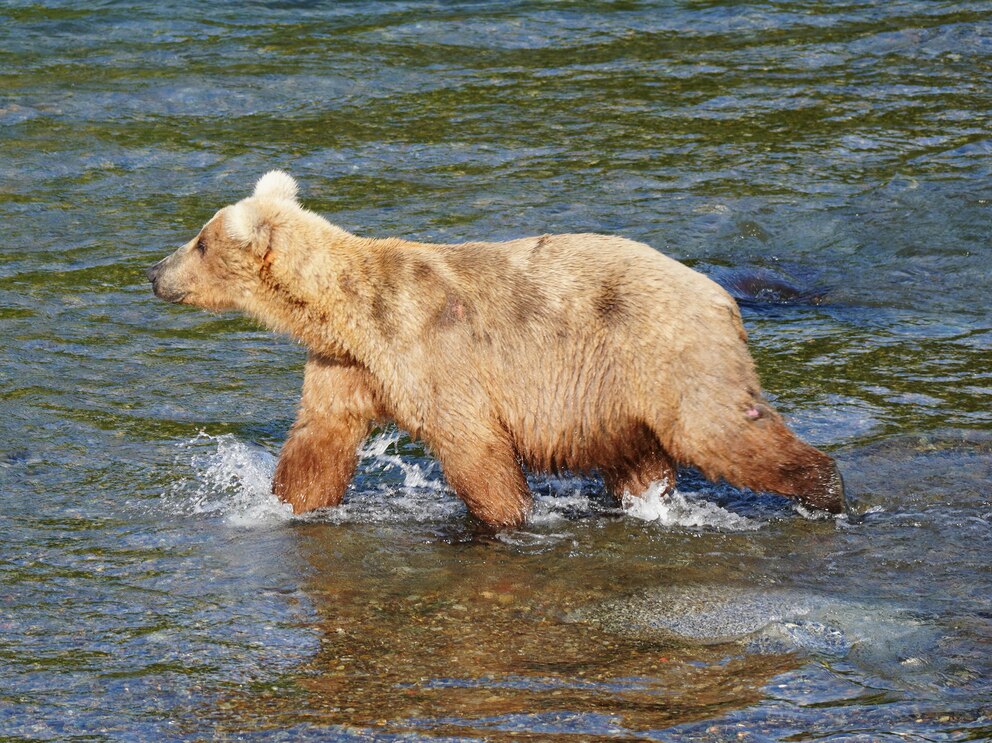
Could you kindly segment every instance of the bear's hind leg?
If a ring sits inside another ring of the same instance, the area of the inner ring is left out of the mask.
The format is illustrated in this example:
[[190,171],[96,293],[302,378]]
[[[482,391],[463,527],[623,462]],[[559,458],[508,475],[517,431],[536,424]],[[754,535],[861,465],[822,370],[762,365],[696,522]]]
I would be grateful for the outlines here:
[[742,446],[738,454],[738,461],[724,476],[727,481],[734,485],[755,490],[775,493],[792,498],[805,505],[835,514],[843,513],[845,509],[845,497],[843,480],[833,458],[800,440],[779,420],[773,444],[763,449]]
[[515,527],[523,524],[530,510],[532,498],[515,451],[506,436],[495,431],[475,431],[457,440],[451,439],[433,443],[448,484],[464,502],[473,516],[493,527],[500,528]]
[[669,493],[674,489],[676,480],[676,467],[671,459],[660,447],[643,455],[634,461],[604,470],[603,474],[605,486],[618,501],[622,502],[625,494],[638,497],[643,496],[650,486],[658,482],[661,486],[663,495]]
[[368,434],[375,408],[361,369],[311,354],[305,367],[303,390],[298,416],[280,453],[273,482],[273,493],[292,506],[295,514],[340,503],[357,465],[357,449]]
[[673,433],[669,446],[680,462],[697,466],[709,480],[723,479],[733,485],[763,492],[770,492],[793,498],[805,505],[835,513],[843,513],[845,506],[843,482],[834,459],[799,439],[769,405],[762,400],[752,398],[721,406],[713,399],[706,408],[699,406],[695,415],[684,415],[680,428]]

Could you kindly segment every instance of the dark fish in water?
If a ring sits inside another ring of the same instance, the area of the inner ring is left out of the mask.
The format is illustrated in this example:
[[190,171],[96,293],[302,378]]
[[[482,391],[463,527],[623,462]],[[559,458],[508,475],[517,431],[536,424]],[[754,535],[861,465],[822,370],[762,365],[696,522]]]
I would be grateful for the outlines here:
[[719,268],[711,273],[711,277],[726,290],[740,305],[819,305],[825,302],[828,291],[821,287],[802,287],[791,279],[768,269],[756,268],[737,269]]

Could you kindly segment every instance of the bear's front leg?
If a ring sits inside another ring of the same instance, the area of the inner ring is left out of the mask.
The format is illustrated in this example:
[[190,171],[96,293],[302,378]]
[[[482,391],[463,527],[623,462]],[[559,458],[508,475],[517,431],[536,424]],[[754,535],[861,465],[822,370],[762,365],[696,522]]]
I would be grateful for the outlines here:
[[375,403],[362,368],[311,353],[305,366],[303,390],[298,416],[280,453],[273,482],[273,493],[292,506],[295,514],[340,503],[357,465],[357,450],[368,434],[372,420],[375,416]]
[[452,434],[444,440],[433,444],[448,484],[465,503],[472,515],[489,525],[498,528],[516,527],[524,523],[530,510],[532,498],[516,454],[507,437],[497,431],[481,430],[474,423],[469,432],[456,424],[446,429],[461,433],[456,439]]

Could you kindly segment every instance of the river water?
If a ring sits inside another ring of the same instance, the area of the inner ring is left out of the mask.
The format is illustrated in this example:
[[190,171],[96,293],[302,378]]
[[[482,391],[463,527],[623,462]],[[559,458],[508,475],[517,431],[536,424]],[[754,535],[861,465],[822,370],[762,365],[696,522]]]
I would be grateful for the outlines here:
[[[0,5],[0,416],[0,733],[5,739],[542,740],[975,740],[992,738],[992,280],[992,3],[919,0],[819,2],[401,2],[7,2]],[[676,496],[622,511],[590,479],[533,478],[538,508],[527,527],[494,537],[477,532],[424,450],[393,429],[376,432],[343,508],[295,520],[267,493],[275,458],[294,415],[305,350],[240,318],[171,306],[153,298],[143,272],[274,166],[298,176],[306,205],[353,232],[451,242],[572,231],[612,232],[645,241],[723,282],[738,294],[765,387],[800,434],[837,457],[849,486],[851,517],[817,519],[782,500],[709,484],[685,472]]]

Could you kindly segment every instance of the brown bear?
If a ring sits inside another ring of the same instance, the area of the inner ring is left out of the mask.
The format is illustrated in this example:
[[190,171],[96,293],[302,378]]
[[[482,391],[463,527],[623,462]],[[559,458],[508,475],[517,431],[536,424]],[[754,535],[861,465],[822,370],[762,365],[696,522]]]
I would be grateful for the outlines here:
[[791,497],[810,506],[839,514],[844,508],[843,484],[833,459],[795,437],[763,397],[736,303],[717,283],[647,246],[624,238],[591,234],[542,235],[498,243],[435,244],[355,236],[300,206],[295,180],[279,170],[260,178],[252,196],[220,210],[191,241],[148,270],[157,297],[212,310],[240,309],[273,329],[290,334],[309,348],[299,412],[278,461],[272,490],[298,513],[339,503],[355,470],[358,449],[375,421],[392,421],[427,444],[440,461],[449,485],[477,518],[495,527],[519,526],[526,518],[532,501],[523,470],[599,472],[613,495],[641,494],[656,480],[674,487],[677,465],[695,465],[708,479]]

